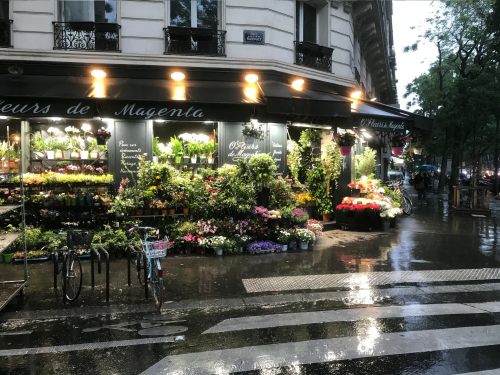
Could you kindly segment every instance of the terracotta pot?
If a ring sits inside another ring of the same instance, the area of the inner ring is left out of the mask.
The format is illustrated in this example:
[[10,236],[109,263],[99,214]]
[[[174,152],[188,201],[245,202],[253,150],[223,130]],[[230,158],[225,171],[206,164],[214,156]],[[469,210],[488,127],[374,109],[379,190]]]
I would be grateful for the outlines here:
[[340,152],[342,156],[346,156],[350,154],[351,152],[352,146],[341,146],[339,147],[340,151]]
[[184,207],[182,213],[183,211],[184,216],[188,216],[189,214],[189,209],[188,207]]
[[175,215],[176,212],[175,208],[171,208],[169,209],[168,210],[168,214],[171,215]]
[[331,214],[329,213],[325,213],[327,214],[323,214],[322,217],[324,222],[328,222],[331,221]]
[[404,148],[400,146],[396,146],[398,147],[392,147],[392,154],[396,156],[399,156],[403,154],[403,150]]

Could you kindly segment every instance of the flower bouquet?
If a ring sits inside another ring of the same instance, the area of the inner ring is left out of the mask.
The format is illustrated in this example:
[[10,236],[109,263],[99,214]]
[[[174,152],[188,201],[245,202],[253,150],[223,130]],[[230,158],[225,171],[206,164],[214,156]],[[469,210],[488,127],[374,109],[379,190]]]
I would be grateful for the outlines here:
[[292,210],[292,221],[298,224],[301,224],[306,222],[309,218],[309,216],[306,211],[303,210],[299,208],[295,208],[297,209]]
[[301,250],[308,250],[309,246],[309,242],[310,242],[314,241],[316,237],[314,233],[310,230],[305,228],[300,228],[295,231],[295,236],[296,238],[299,242],[299,246]]

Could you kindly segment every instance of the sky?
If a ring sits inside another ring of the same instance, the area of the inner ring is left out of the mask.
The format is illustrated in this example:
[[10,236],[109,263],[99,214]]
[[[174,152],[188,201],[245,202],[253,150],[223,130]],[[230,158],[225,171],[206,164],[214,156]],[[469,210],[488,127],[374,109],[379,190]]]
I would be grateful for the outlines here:
[[408,100],[403,98],[407,85],[413,81],[413,79],[426,72],[430,64],[437,58],[437,51],[434,45],[424,40],[419,44],[419,48],[414,52],[403,52],[404,47],[414,44],[429,26],[425,20],[433,15],[434,11],[437,9],[438,1],[426,0],[393,0],[393,23],[394,45],[396,53],[396,75],[399,104],[402,109],[407,109],[406,103]]

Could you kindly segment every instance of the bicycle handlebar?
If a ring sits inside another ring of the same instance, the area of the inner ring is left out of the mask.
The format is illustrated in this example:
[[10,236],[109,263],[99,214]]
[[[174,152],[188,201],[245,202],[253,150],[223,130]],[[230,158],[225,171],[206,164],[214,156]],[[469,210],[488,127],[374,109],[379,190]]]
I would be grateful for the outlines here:
[[157,228],[151,227],[146,227],[134,226],[128,230],[128,233],[131,233],[137,230],[148,231],[157,230]]

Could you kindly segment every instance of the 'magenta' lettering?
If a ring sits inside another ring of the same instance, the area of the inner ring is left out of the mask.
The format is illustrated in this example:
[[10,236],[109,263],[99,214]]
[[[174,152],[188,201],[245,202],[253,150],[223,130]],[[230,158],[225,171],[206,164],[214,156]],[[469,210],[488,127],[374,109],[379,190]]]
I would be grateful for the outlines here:
[[180,108],[167,108],[145,107],[140,107],[134,103],[124,105],[120,110],[115,112],[115,116],[121,116],[145,119],[150,119],[154,117],[184,118],[203,118],[204,116],[203,110],[192,106],[186,109]]

